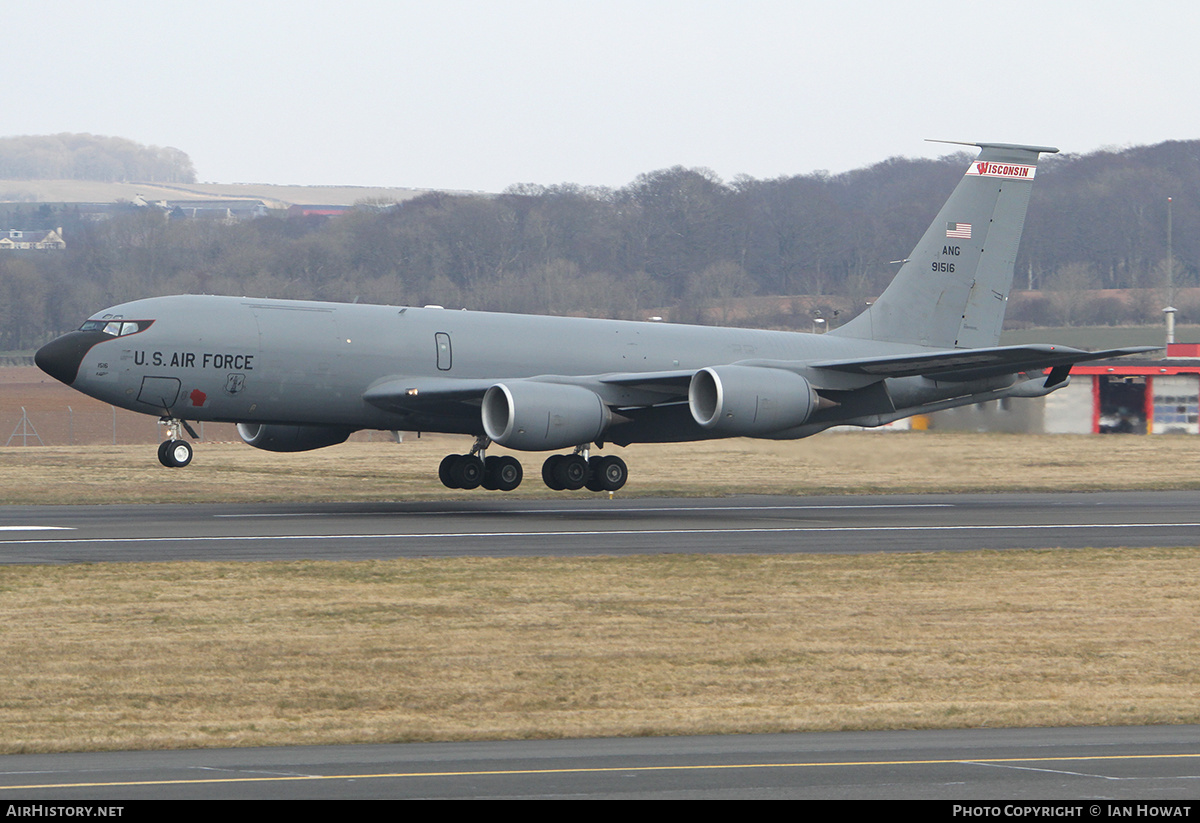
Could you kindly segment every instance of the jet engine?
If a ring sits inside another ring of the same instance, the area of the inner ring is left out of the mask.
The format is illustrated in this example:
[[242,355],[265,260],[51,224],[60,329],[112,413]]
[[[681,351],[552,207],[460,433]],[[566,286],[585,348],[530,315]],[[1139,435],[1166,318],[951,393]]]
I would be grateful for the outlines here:
[[276,452],[296,452],[316,449],[339,444],[346,441],[354,429],[334,427],[238,423],[237,430],[239,435],[245,443],[259,449]]
[[530,451],[553,450],[595,441],[612,421],[612,413],[597,394],[581,386],[518,380],[492,386],[484,395],[481,412],[484,431],[491,440],[509,448]]
[[692,376],[688,392],[688,405],[694,419],[703,428],[725,436],[762,436],[804,424],[818,407],[819,398],[807,379],[793,372],[780,369],[732,365],[702,368]]

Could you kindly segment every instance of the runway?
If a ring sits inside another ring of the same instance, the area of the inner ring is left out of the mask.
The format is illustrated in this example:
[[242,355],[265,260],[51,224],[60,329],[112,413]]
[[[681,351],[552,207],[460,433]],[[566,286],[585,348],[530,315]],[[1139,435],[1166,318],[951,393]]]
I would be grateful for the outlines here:
[[143,799],[364,799],[371,798],[716,799],[920,799],[962,802],[1005,798],[1004,802],[1083,800],[1079,817],[1112,817],[1121,800],[1160,801],[1159,808],[1189,807],[1200,782],[1200,727],[1155,727],[866,732],[695,737],[307,747],[0,756],[0,798],[7,806],[23,799],[108,802]]
[[1,564],[194,560],[364,559],[445,556],[568,556],[667,553],[847,553],[1137,546],[1200,546],[1200,492],[845,496],[792,498],[752,497],[717,499],[572,499],[537,501],[495,497],[449,502],[300,505],[167,505],[145,506],[0,507],[0,560]]

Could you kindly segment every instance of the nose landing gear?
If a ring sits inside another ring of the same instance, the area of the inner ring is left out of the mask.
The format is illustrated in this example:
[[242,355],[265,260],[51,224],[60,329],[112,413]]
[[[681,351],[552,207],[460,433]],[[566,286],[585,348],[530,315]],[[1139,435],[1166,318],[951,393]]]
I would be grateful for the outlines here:
[[179,419],[165,417],[160,419],[159,423],[167,428],[167,439],[160,443],[157,454],[159,462],[164,466],[170,468],[182,468],[190,464],[193,456],[193,448],[189,443],[182,439],[184,429],[194,440],[199,437],[187,422]]

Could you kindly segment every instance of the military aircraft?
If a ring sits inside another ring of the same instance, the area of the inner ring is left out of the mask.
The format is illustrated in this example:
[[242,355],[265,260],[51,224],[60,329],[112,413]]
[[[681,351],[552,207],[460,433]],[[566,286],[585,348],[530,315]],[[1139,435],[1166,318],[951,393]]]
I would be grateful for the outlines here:
[[63,383],[112,405],[160,417],[169,433],[157,452],[164,467],[186,467],[192,458],[190,421],[233,421],[246,444],[283,453],[336,445],[360,429],[455,433],[475,436],[469,453],[446,456],[439,468],[439,479],[450,488],[514,490],[524,477],[521,463],[511,456],[486,456],[491,443],[521,451],[572,450],[545,459],[541,477],[551,489],[613,491],[625,485],[629,469],[619,456],[591,454],[608,443],[675,442],[730,437],[797,439],[838,425],[879,426],[905,417],[999,398],[1043,396],[1067,384],[1072,363],[1153,350],[1139,347],[1092,352],[1052,345],[997,346],[1038,158],[1053,147],[971,142],[981,151],[884,293],[866,311],[839,328],[820,334],[593,319],[202,295],[145,298],[105,309],[36,352],[36,365]]

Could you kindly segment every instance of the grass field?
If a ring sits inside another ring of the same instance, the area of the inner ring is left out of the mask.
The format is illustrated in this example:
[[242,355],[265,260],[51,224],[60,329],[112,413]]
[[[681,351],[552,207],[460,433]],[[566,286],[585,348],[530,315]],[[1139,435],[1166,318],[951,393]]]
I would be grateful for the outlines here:
[[345,562],[111,564],[0,568],[0,752],[869,729],[1182,723],[1200,722],[1200,569],[1193,549],[840,556],[654,556],[620,559],[446,559]]
[[[1045,491],[1200,488],[1200,441],[1182,436],[961,434],[913,431],[889,433],[828,433],[801,441],[779,442],[736,439],[694,444],[644,445],[612,450],[629,463],[630,479],[620,496],[720,496],[734,494],[783,494],[1035,490]],[[154,446],[0,447],[0,500],[8,504],[403,500],[490,495],[499,492],[445,490],[436,478],[437,466],[444,454],[469,448],[470,437],[427,436],[398,444],[384,441],[356,442],[308,453],[274,454],[231,443],[198,443],[192,465],[182,470],[163,469],[154,456]],[[531,497],[591,496],[591,492],[551,492],[540,482],[541,455],[516,453],[525,466],[526,480],[513,495]]]

